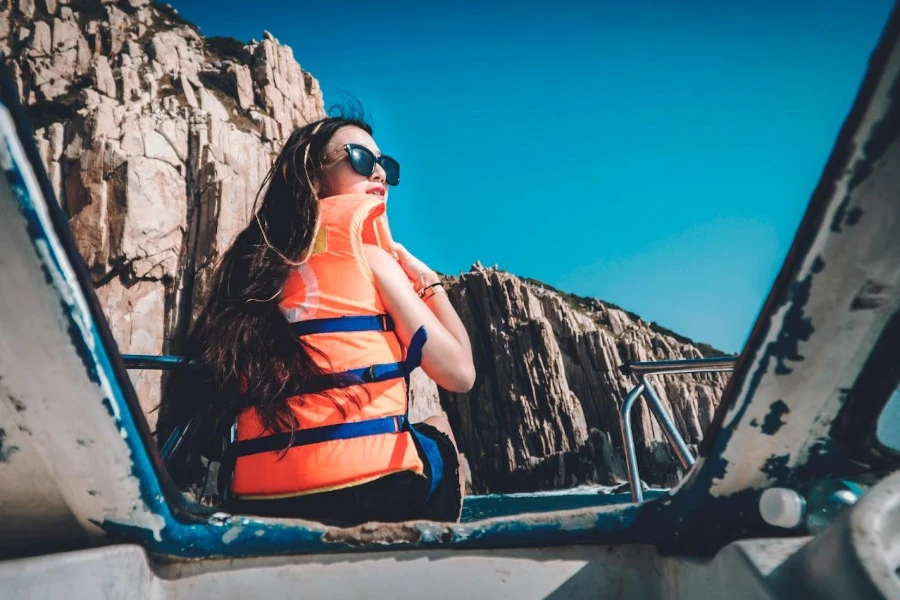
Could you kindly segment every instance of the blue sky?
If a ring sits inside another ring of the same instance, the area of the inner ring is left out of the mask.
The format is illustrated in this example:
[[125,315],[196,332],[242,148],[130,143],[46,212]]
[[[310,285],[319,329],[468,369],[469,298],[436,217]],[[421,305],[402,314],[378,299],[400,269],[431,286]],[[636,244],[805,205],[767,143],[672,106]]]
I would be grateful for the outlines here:
[[207,35],[228,35],[245,42],[267,30],[293,49],[296,60],[320,81],[327,105],[340,102],[345,91],[364,105],[381,149],[401,161],[403,183],[391,192],[389,211],[394,236],[435,269],[452,274],[467,270],[477,260],[576,293],[611,301],[678,332],[731,353],[740,350],[783,259],[865,71],[866,64],[893,4],[889,0],[724,2],[709,0],[607,2],[425,3],[395,2],[221,2],[173,1],[173,6]]

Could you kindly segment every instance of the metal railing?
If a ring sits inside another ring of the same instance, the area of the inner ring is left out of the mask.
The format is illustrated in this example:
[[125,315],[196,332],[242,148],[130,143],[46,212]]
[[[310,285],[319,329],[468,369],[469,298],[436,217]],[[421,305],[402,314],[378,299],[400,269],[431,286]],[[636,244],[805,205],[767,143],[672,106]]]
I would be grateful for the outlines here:
[[635,376],[639,382],[628,394],[621,408],[620,419],[630,491],[633,502],[643,502],[643,495],[631,424],[631,412],[634,404],[643,395],[646,399],[650,410],[662,428],[679,461],[686,470],[693,466],[695,460],[677,429],[673,420],[664,407],[655,389],[647,379],[647,375],[696,373],[705,372],[728,372],[733,370],[737,360],[737,357],[719,357],[714,358],[625,363],[619,370],[627,376]]
[[[630,490],[633,502],[643,502],[643,497],[631,423],[631,414],[633,406],[641,396],[646,397],[651,413],[655,416],[682,466],[687,469],[694,465],[695,460],[679,432],[672,418],[665,409],[654,387],[647,379],[647,375],[696,373],[705,372],[727,372],[732,371],[737,360],[736,356],[715,358],[626,363],[618,369],[627,376],[635,376],[639,382],[629,393],[621,408],[620,421]],[[139,369],[168,370],[173,369],[184,361],[183,357],[167,355],[158,356],[122,354],[126,369]]]
[[[123,354],[122,358],[126,369],[133,370],[143,369],[156,370],[171,370],[183,363],[185,359],[179,356],[165,355],[143,355]],[[194,421],[192,418],[185,424],[176,426],[160,450],[160,454],[164,462],[168,460],[171,455],[178,450],[186,434]]]
[[171,370],[184,362],[184,358],[179,356],[163,355],[141,355],[123,354],[122,358],[126,368],[128,369]]

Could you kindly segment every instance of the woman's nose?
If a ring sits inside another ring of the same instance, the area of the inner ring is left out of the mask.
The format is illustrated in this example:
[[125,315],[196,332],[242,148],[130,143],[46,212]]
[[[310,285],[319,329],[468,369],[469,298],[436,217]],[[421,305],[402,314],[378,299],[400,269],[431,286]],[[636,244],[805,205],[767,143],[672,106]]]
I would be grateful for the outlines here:
[[382,183],[386,183],[386,173],[382,166],[378,163],[375,163],[373,171],[371,175],[370,174],[370,179]]

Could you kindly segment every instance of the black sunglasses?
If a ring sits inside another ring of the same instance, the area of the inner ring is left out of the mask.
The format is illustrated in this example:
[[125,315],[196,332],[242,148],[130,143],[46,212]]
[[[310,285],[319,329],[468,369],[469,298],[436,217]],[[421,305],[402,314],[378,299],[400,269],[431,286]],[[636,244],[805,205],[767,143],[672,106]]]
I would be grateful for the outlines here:
[[372,151],[365,147],[357,144],[345,144],[343,147],[330,153],[322,159],[327,162],[331,156],[343,151],[348,153],[350,164],[354,171],[361,175],[368,177],[374,172],[376,163],[382,166],[385,173],[385,177],[387,185],[396,186],[399,184],[399,174],[400,170],[399,163],[394,159],[388,156],[384,155],[376,157]]

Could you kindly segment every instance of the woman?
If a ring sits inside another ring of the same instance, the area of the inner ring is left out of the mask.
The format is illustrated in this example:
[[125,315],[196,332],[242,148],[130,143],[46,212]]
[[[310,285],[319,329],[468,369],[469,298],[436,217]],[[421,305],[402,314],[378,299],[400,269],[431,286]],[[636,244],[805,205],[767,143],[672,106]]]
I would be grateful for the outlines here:
[[[464,488],[455,441],[447,420],[439,415],[412,426],[406,420],[409,372],[419,364],[430,378],[448,391],[467,392],[476,378],[469,339],[435,272],[391,240],[384,210],[390,187],[399,183],[399,164],[381,153],[367,124],[355,119],[327,118],[294,131],[278,155],[262,187],[262,201],[255,216],[226,253],[214,277],[210,297],[197,320],[184,353],[193,360],[188,371],[172,379],[160,416],[160,435],[186,415],[203,415],[220,432],[234,424],[234,439],[222,457],[219,482],[227,510],[263,515],[306,518],[343,524],[416,519],[458,520]],[[216,450],[193,448],[215,459]]]

